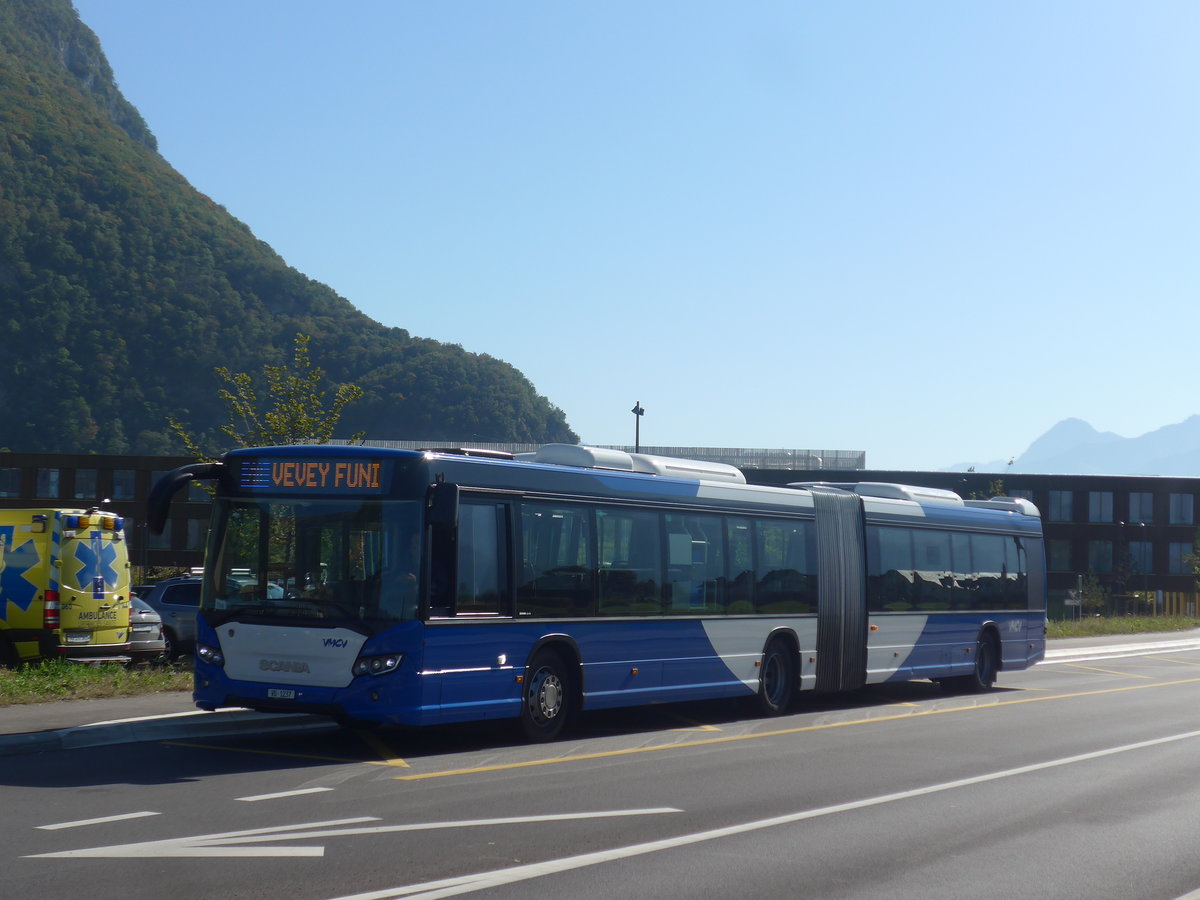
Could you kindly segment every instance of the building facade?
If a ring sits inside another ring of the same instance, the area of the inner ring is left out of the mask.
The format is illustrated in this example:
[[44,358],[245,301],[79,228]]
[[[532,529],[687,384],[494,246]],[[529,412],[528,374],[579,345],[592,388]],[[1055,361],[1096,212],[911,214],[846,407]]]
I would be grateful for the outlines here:
[[[1042,513],[1046,542],[1051,615],[1057,619],[1079,614],[1102,602],[1109,613],[1136,612],[1194,616],[1197,612],[1195,551],[1200,500],[1200,478],[1147,476],[1048,475],[959,472],[886,471],[852,467],[837,469],[815,464],[815,459],[838,459],[837,451],[773,451],[790,455],[773,457],[769,451],[711,450],[713,458],[754,458],[757,465],[743,466],[750,483],[779,485],[816,480],[831,482],[884,481],[947,489],[966,497],[986,497],[998,493],[1030,499]],[[140,573],[187,569],[202,564],[210,502],[205,486],[196,483],[175,498],[164,534],[151,536],[146,525],[146,502],[152,485],[162,473],[193,461],[190,457],[158,457],[0,453],[0,508],[69,507],[110,509],[126,518],[130,560]],[[703,457],[698,448],[646,448],[642,451],[678,456]],[[493,449],[523,450],[509,445],[488,445]],[[860,465],[862,457],[855,455],[850,466]]]
[[201,565],[208,522],[210,498],[203,486],[196,484],[175,499],[170,520],[162,535],[151,535],[146,524],[146,503],[152,484],[169,469],[195,461],[190,457],[162,457],[55,454],[29,454],[0,452],[0,508],[99,508],[117,513],[125,518],[130,562],[137,570],[135,578],[150,570],[179,570]]

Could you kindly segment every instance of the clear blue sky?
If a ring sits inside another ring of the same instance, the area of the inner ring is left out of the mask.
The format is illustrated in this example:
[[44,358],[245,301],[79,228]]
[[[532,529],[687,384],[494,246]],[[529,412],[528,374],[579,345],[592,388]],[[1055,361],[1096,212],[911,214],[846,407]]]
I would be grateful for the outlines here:
[[299,270],[331,287],[379,322],[506,360],[526,374],[588,444],[633,443],[635,400],[643,404],[642,444],[864,450],[872,468],[929,468],[1010,458],[1067,416],[1130,438],[1197,413],[1194,342],[1200,330],[1200,3],[1181,2],[702,2],[517,3],[290,0],[75,0],[83,21],[97,33],[125,96],[142,112],[166,159],[199,190],[222,204]]

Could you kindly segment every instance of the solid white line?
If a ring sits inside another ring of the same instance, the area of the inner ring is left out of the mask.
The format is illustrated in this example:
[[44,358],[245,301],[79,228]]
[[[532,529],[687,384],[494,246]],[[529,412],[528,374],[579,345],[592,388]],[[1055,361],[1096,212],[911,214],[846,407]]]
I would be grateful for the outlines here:
[[160,815],[159,812],[143,811],[132,813],[122,814],[104,817],[39,826],[35,828],[42,830],[54,830],[108,823],[125,820]]
[[396,900],[403,897],[412,900],[435,900],[579,868],[816,818],[929,795],[941,792],[1088,761],[1174,742],[1200,738],[1200,730],[1120,746],[910,790],[681,836],[555,860],[340,897],[335,900]]
[[240,802],[255,802],[259,801],[285,798],[329,791],[333,791],[333,788],[325,787],[313,787],[315,788],[299,789],[290,791],[236,798]]

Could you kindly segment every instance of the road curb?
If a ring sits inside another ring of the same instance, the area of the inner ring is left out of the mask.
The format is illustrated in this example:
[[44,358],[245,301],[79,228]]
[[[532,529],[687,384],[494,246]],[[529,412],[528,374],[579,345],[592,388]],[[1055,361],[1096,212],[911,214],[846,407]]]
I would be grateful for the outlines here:
[[1133,655],[1143,655],[1160,652],[1177,652],[1200,649],[1200,638],[1188,638],[1165,641],[1140,641],[1133,643],[1117,645],[1094,645],[1047,650],[1042,664],[1053,663],[1061,663],[1114,658]]

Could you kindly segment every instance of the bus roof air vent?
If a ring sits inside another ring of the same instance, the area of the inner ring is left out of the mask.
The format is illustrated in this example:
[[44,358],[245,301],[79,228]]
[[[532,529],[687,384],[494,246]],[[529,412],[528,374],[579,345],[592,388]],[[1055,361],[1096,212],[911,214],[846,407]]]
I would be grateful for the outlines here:
[[746,484],[744,474],[734,466],[720,463],[627,452],[616,449],[557,443],[544,445],[534,452],[517,454],[515,458],[522,461],[643,473],[692,480],[738,484]]
[[807,489],[814,487],[834,488],[853,492],[865,497],[915,501],[920,503],[961,506],[965,503],[958,494],[948,490],[919,486],[873,482],[848,483],[810,482],[788,483],[787,487]]
[[747,483],[744,474],[734,466],[721,463],[635,453],[631,454],[636,471],[659,475],[703,481],[742,484]]
[[559,443],[545,444],[532,453],[518,453],[515,459],[532,462],[589,468],[603,468],[627,471],[635,471],[630,454],[620,450]]
[[993,497],[987,500],[968,500],[964,502],[967,507],[1005,510],[1036,517],[1040,517],[1040,513],[1037,507],[1030,501],[1024,498],[1004,497]]

